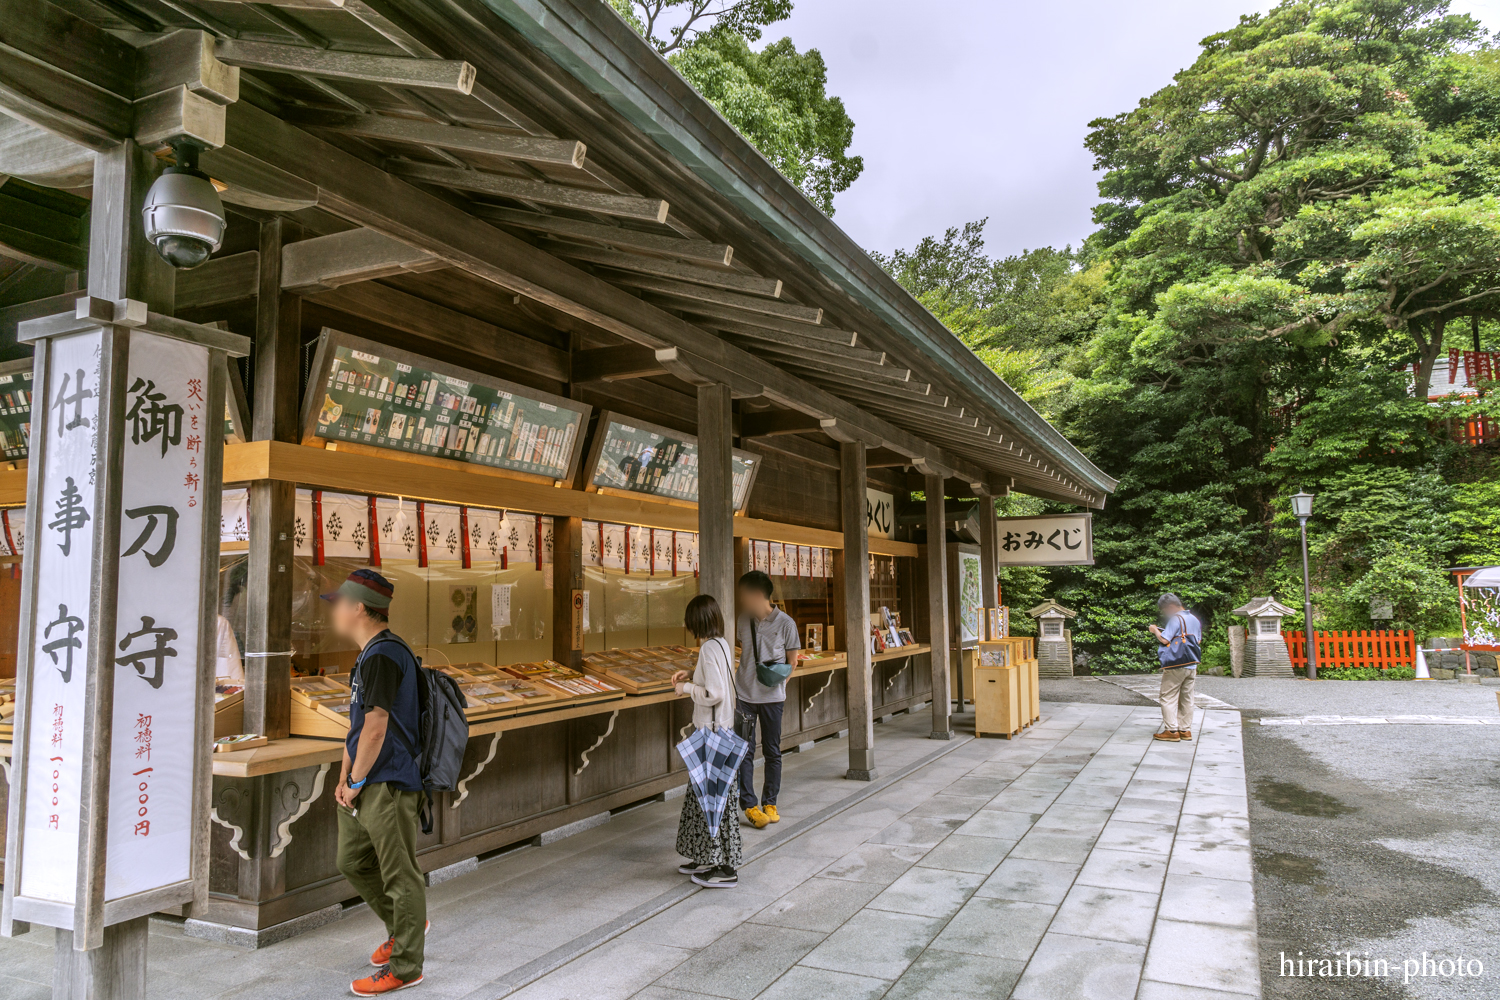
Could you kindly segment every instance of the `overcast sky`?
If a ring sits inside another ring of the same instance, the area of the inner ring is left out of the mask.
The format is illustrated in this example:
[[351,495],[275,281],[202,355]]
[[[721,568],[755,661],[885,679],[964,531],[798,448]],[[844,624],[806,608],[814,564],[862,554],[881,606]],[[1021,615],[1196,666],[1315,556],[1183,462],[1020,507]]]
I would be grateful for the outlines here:
[[[1127,110],[1196,59],[1200,38],[1233,26],[1240,14],[1273,6],[1253,0],[1032,0],[930,0],[920,6],[909,0],[797,0],[793,18],[770,28],[766,41],[790,35],[800,50],[816,46],[829,66],[829,92],[842,97],[856,126],[852,151],[865,157],[864,174],[835,200],[836,221],[868,250],[913,246],[924,236],[988,215],[987,249],[997,257],[1044,245],[1076,244],[1090,232],[1097,177],[1082,143],[1090,120]],[[1500,25],[1500,0],[1455,0],[1453,10],[1475,13],[1493,30]]]

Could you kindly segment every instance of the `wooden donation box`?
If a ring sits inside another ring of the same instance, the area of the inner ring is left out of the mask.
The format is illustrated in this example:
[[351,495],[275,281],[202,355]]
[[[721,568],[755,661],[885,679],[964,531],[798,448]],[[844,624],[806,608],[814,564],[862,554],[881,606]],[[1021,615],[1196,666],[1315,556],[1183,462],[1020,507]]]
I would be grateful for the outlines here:
[[1022,694],[1019,681],[1022,670],[1015,666],[977,666],[974,671],[975,732],[977,737],[996,734],[1010,739],[1019,733],[1023,727]]

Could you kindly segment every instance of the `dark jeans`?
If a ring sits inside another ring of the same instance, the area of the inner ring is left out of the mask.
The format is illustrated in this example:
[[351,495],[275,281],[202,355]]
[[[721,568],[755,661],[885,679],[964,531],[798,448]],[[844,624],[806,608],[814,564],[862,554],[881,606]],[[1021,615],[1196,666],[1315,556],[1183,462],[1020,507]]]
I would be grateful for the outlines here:
[[[741,702],[736,705],[736,733],[749,743],[751,748],[742,762],[739,774],[740,804],[742,809],[747,810],[758,805],[775,805],[781,782],[782,761],[781,738],[784,702],[758,704]],[[757,721],[761,730],[761,743],[764,760],[764,782],[761,799],[758,804],[754,792],[754,751]]]

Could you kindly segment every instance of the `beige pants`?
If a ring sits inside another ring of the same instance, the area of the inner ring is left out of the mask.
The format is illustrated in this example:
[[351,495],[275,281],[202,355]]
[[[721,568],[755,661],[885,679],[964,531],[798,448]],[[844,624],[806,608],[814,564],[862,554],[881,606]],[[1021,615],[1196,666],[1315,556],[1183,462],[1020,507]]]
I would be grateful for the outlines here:
[[1193,700],[1192,696],[1196,674],[1196,667],[1180,667],[1163,670],[1160,692],[1163,721],[1163,730],[1168,731],[1191,730],[1193,717]]

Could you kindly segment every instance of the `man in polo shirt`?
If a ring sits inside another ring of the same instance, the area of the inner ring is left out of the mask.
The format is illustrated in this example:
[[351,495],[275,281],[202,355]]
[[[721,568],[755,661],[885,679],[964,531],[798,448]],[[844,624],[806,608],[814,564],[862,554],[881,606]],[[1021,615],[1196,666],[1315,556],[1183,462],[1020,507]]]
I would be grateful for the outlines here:
[[386,926],[388,938],[369,958],[377,973],[351,982],[353,994],[368,998],[421,983],[427,922],[424,880],[414,853],[423,780],[414,754],[419,741],[420,707],[418,664],[408,646],[387,627],[393,587],[382,575],[366,568],[351,573],[335,592],[321,596],[331,604],[330,619],[335,634],[361,649],[351,680],[350,724],[338,787],[338,869]]
[[[749,823],[759,829],[780,820],[776,803],[781,782],[781,745],[783,710],[786,697],[785,680],[773,687],[762,684],[757,674],[758,663],[795,664],[801,645],[795,620],[772,604],[773,584],[767,573],[756,570],[745,573],[738,581],[737,594],[740,611],[737,622],[737,638],[742,652],[736,674],[736,731],[752,745],[741,766],[739,778],[740,804]],[[762,794],[758,801],[754,789],[754,749],[757,725],[760,729],[764,771]]]

